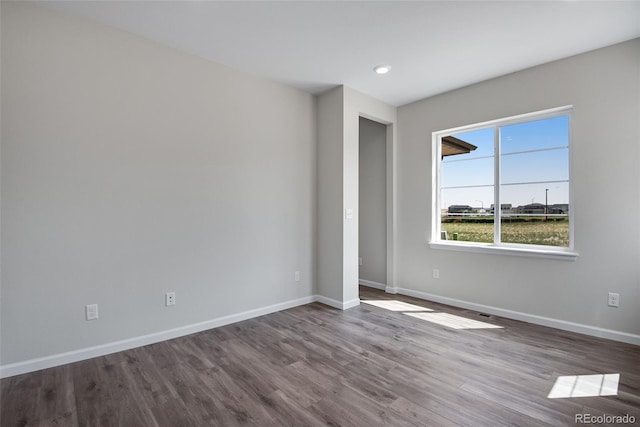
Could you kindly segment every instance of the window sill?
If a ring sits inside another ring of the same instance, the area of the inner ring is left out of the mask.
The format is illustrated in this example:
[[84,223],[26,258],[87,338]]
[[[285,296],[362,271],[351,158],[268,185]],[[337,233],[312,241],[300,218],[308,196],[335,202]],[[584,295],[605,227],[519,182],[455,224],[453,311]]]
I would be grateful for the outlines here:
[[479,253],[529,257],[571,261],[575,261],[579,254],[570,250],[538,249],[523,248],[519,247],[499,246],[488,244],[479,244],[459,242],[454,243],[450,241],[446,242],[438,241],[440,242],[429,242],[429,246],[434,249],[458,251]]

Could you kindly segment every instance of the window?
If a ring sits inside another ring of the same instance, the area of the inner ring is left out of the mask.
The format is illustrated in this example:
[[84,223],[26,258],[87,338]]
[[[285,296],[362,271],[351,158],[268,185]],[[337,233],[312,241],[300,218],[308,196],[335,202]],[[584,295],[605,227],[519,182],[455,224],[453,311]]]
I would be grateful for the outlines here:
[[432,246],[453,249],[490,250],[502,252],[541,254],[573,257],[572,214],[570,202],[570,120],[571,106],[554,109],[437,132],[433,133],[434,173],[434,222],[432,230]]

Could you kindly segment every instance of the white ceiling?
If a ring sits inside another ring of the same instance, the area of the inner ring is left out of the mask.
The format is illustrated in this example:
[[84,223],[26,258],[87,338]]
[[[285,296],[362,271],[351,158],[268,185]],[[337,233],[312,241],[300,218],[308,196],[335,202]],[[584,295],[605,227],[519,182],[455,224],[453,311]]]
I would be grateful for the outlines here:
[[[640,1],[477,1],[227,1],[68,1],[42,2],[46,7],[91,19],[203,57],[242,71],[258,75],[315,93],[343,84],[393,105],[400,105],[487,79],[640,36]],[[392,72],[382,77],[371,70],[378,64],[391,64]]]

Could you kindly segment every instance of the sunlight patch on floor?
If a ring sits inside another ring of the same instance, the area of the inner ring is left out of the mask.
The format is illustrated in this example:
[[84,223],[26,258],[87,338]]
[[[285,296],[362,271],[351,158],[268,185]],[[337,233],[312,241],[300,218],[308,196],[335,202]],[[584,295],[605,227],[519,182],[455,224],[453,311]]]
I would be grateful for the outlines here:
[[374,306],[392,311],[403,312],[425,312],[434,311],[431,309],[419,306],[396,300],[361,300],[361,303],[369,304]]
[[452,314],[436,312],[432,309],[396,300],[361,300],[361,303],[372,305],[384,309],[396,312],[400,312],[409,316],[437,324],[455,329],[502,329],[502,326],[495,325],[480,321],[470,319]]
[[617,395],[620,374],[615,374],[600,374],[590,375],[562,376],[558,377],[547,398],[593,397],[596,396],[610,396]]
[[405,313],[406,315],[455,329],[500,329],[504,327],[495,325],[462,317],[447,313]]

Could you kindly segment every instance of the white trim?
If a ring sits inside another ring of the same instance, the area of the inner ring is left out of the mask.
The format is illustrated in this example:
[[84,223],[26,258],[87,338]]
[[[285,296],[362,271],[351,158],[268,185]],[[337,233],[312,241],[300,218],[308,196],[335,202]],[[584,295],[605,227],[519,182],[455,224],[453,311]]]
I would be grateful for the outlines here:
[[0,365],[0,378],[4,378],[49,368],[131,349],[184,336],[261,316],[314,302],[319,302],[338,309],[345,310],[360,305],[360,298],[342,302],[319,295],[313,295],[247,311],[150,334],[57,354],[4,365]]
[[[501,182],[502,178],[501,165],[501,161],[502,147],[500,137],[500,128],[497,124],[493,126],[494,142],[494,233],[493,242],[501,242],[502,228],[502,199],[501,195],[502,191]],[[441,210],[438,214],[438,221],[441,222],[442,212]]]
[[396,252],[397,206],[397,148],[396,127],[395,122],[387,125],[386,146],[386,212],[387,216],[386,233],[386,271],[387,269],[386,280],[387,284],[393,286],[396,279]]
[[535,120],[541,120],[556,117],[572,111],[574,105],[564,105],[566,106],[557,107],[539,111],[526,113],[509,117],[490,120],[478,123],[451,128],[435,132],[432,134],[442,134],[459,133],[469,131],[476,129],[491,127],[497,125],[504,126],[508,126],[516,124],[524,123]]
[[318,295],[316,301],[335,308],[342,310],[346,310],[354,307],[360,305],[360,299],[358,298],[348,301],[342,302],[337,300],[322,296]]
[[351,308],[356,307],[360,305],[360,299],[358,298],[356,298],[349,301],[344,302],[342,305],[342,310],[346,310]]
[[[314,295],[306,297],[197,323],[146,335],[67,352],[0,366],[0,378],[4,378],[98,357],[155,343],[250,319],[275,312],[315,302],[319,302],[338,309],[344,310],[360,305],[360,299],[342,302],[319,295]],[[640,345],[640,335],[621,332],[518,312],[474,303],[403,288],[386,286],[385,291],[391,294],[399,293],[404,295],[495,315],[507,318],[613,340],[632,344]]]
[[371,281],[363,279],[359,279],[359,284],[365,286],[381,290],[385,290],[387,286],[385,284],[373,281]]
[[444,304],[494,315],[506,318],[568,331],[612,340],[636,345],[640,345],[640,335],[623,332],[582,324],[514,311],[475,303],[403,288],[395,288],[396,292],[400,294]]
[[79,361],[101,356],[163,341],[234,323],[321,300],[321,296],[313,295],[235,314],[230,315],[163,331],[95,346],[9,364],[0,366],[0,378],[4,378]]
[[[392,284],[395,282],[396,270],[396,255],[397,201],[397,116],[394,108],[394,112],[389,116],[382,118],[385,114],[378,116],[373,115],[360,111],[358,116],[385,125],[386,129],[385,142],[385,162],[386,168],[385,181],[386,225],[386,245],[385,249],[386,253],[385,259],[387,272],[386,277],[387,283]],[[386,285],[379,284],[375,282],[370,282],[377,284],[373,285],[362,284],[366,286],[375,287],[384,291]],[[377,285],[382,285],[382,287],[378,288]]]
[[327,305],[331,307],[339,309],[344,309],[342,308],[342,304],[340,301],[323,296],[319,295],[317,297],[317,302]]
[[504,255],[520,256],[542,258],[571,261],[575,261],[579,254],[569,250],[564,250],[550,249],[550,250],[525,247],[521,246],[517,247],[513,246],[487,244],[467,242],[438,241],[440,242],[430,242],[429,246],[434,249],[439,249],[468,252],[483,253],[488,253]]

